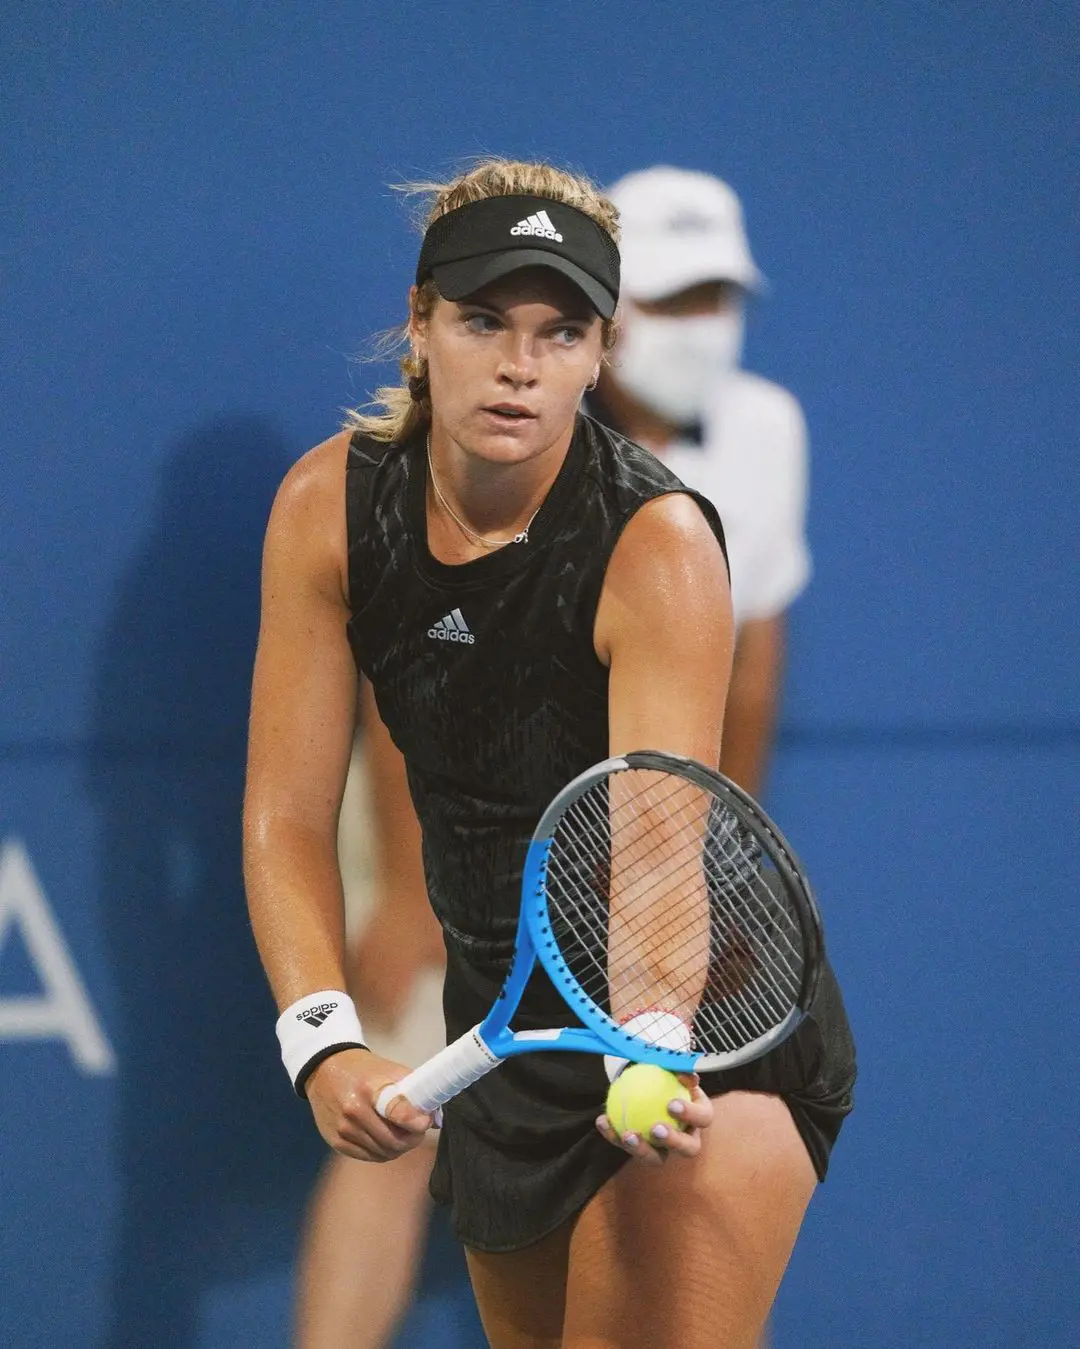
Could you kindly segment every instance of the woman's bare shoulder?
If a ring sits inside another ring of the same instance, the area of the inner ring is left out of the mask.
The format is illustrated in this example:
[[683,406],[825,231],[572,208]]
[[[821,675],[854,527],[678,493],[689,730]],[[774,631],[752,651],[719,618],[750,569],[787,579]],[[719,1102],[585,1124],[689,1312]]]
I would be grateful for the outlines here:
[[278,489],[267,530],[267,546],[305,559],[319,571],[328,566],[342,573],[347,554],[344,500],[346,469],[350,436],[343,430],[306,452],[289,470]]
[[673,492],[647,501],[634,515],[623,532],[609,565],[609,575],[625,574],[633,591],[638,585],[666,588],[667,578],[686,569],[695,570],[704,568],[706,576],[726,579],[726,568],[721,547],[713,529],[699,504],[685,492]]
[[345,474],[350,438],[348,431],[342,431],[310,449],[291,467],[280,485],[275,503],[275,510],[307,512],[342,500],[345,489]]

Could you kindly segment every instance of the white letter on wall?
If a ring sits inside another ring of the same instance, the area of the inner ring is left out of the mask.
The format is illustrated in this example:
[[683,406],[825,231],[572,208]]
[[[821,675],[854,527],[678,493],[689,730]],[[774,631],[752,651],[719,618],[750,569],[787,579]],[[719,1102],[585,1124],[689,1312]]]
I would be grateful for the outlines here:
[[89,1076],[115,1072],[115,1055],[102,1029],[26,851],[18,842],[10,841],[0,847],[0,950],[10,926],[17,926],[44,992],[40,995],[0,997],[0,1040],[64,1039],[77,1066]]

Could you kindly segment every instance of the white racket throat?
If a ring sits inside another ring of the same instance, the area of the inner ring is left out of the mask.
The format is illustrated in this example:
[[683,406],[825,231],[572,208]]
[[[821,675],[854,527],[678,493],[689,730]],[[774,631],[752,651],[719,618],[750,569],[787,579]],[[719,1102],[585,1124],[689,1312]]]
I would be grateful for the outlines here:
[[[691,1053],[692,1031],[682,1018],[675,1014],[655,1009],[649,1009],[637,1013],[619,1023],[623,1031],[642,1040],[652,1047],[672,1050],[681,1053]],[[614,1055],[604,1055],[604,1064],[609,1081],[613,1081],[632,1060]]]

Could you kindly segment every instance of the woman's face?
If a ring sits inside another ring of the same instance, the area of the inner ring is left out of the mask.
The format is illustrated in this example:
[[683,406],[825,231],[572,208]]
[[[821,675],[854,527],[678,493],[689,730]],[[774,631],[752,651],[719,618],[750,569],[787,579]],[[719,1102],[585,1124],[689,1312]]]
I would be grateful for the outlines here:
[[427,320],[413,319],[410,329],[416,351],[427,358],[434,430],[447,434],[466,452],[495,462],[521,462],[544,452],[569,432],[585,387],[595,378],[603,353],[601,320],[578,288],[551,268],[525,268],[482,289],[465,302],[439,299]]

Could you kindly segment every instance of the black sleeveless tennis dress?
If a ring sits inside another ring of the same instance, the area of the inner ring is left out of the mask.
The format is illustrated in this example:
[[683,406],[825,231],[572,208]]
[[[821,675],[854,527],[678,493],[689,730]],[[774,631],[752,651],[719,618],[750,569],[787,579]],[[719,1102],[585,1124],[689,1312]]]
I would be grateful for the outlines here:
[[[424,434],[390,446],[354,434],[348,457],[346,489],[351,617],[347,630],[357,665],[372,682],[380,712],[403,755],[421,828],[428,893],[443,928],[448,964],[443,1006],[451,1040],[482,1020],[497,994],[512,957],[522,868],[531,833],[547,803],[570,778],[608,755],[607,672],[593,650],[594,620],[607,565],[623,528],[644,503],[675,491],[693,496],[722,545],[723,529],[713,506],[688,489],[650,453],[581,415],[565,462],[523,541],[457,566],[433,558],[425,541],[427,471]],[[627,1158],[594,1130],[608,1086],[599,1056],[536,1052],[510,1059],[447,1106],[431,1186],[434,1199],[451,1205],[454,1231],[465,1244],[486,1252],[519,1249],[541,1238],[576,1213]],[[789,1107],[820,1177],[824,1177],[830,1149],[851,1104],[855,1057],[838,988],[827,969],[811,1016],[789,1040],[747,1068],[702,1077],[710,1095],[742,1088],[780,1094]],[[526,990],[514,1029],[577,1024],[541,970]]]

